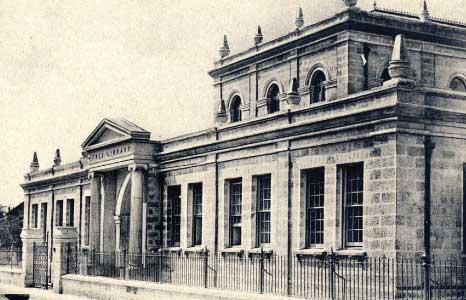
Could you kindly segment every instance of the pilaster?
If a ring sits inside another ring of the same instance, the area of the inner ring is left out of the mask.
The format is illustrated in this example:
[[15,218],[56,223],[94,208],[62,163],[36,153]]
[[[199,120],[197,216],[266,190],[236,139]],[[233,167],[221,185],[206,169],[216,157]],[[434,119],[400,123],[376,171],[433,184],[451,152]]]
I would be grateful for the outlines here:
[[55,237],[53,245],[54,257],[52,265],[52,276],[51,280],[53,285],[53,291],[60,294],[63,288],[62,283],[61,276],[67,273],[67,267],[68,258],[67,260],[68,250],[67,252],[69,246],[77,243],[78,234],[76,228],[65,227],[60,228],[56,228]]
[[100,248],[100,221],[101,217],[100,213],[101,207],[101,179],[99,175],[92,172],[88,174],[91,181],[91,196],[89,234],[89,243],[90,249],[94,249],[99,252]]

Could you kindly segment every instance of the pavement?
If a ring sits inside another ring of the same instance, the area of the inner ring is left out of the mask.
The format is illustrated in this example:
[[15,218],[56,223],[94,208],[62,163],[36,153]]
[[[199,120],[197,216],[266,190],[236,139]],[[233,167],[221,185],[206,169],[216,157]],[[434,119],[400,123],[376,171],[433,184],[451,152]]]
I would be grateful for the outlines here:
[[[0,300],[4,300],[8,299],[11,300],[20,300],[24,299],[37,300],[91,300],[91,298],[81,297],[71,295],[57,294],[51,290],[47,290],[38,288],[27,288],[10,285],[0,284]],[[29,295],[29,298],[18,296],[9,296],[13,294],[16,295]]]

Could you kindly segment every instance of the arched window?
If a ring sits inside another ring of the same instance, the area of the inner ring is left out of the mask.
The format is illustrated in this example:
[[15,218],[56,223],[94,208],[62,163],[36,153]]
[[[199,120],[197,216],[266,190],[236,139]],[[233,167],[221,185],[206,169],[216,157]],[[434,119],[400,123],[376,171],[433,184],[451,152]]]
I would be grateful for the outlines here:
[[463,92],[466,92],[466,84],[465,79],[464,79],[459,76],[455,76],[450,83],[449,88],[455,91]]
[[381,75],[382,82],[383,82],[387,81],[391,79],[391,76],[389,74],[388,67],[384,69]]
[[241,102],[241,98],[238,96],[233,96],[235,97],[231,100],[230,109],[230,118],[231,122],[237,122],[241,121],[241,108],[240,110]]
[[274,113],[280,110],[279,98],[278,96],[280,92],[277,84],[272,84],[269,88],[267,92],[267,102],[268,112],[269,114]]
[[310,82],[311,99],[311,103],[316,103],[327,100],[326,99],[325,86],[326,77],[323,71],[321,70],[316,70],[312,75]]

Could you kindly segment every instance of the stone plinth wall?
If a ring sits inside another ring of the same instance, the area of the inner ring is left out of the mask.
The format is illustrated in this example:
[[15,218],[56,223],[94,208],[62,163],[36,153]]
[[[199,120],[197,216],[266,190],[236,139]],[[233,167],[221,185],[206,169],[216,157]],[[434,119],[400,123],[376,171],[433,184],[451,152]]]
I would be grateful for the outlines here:
[[0,267],[0,281],[2,284],[6,284],[21,287],[25,286],[24,285],[24,275],[22,271],[22,269],[16,268],[11,269],[2,267],[1,269]]
[[283,299],[292,300],[297,298],[282,297],[276,296],[247,293],[239,293],[230,291],[226,293],[222,290],[183,287],[170,285],[133,281],[112,279],[99,277],[93,277],[77,275],[65,275],[62,277],[63,283],[63,293],[72,295],[88,297],[93,299],[118,300],[125,299],[129,300],[144,299],[180,299],[203,300],[234,300],[259,299],[263,300],[270,299],[282,300]]

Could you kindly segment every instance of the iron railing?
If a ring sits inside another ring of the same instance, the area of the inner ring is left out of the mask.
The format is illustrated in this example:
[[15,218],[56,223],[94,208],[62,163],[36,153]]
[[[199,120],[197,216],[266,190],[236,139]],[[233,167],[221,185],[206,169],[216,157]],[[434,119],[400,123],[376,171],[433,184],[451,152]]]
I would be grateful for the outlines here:
[[21,268],[22,266],[22,249],[20,248],[0,248],[0,266],[8,267],[12,269],[15,268]]
[[268,254],[263,252],[248,255],[210,254],[206,251],[199,253],[158,253],[142,255],[123,252],[117,253],[98,253],[94,251],[78,252],[69,251],[75,257],[67,260],[76,262],[76,267],[67,269],[72,273],[80,273],[84,275],[109,277],[120,279],[145,281],[169,284],[289,296],[320,299],[388,300],[403,299],[409,300],[466,299],[466,262],[455,260],[430,260],[424,257],[405,259],[354,257],[343,257],[333,253],[316,256],[295,256],[288,263],[288,257]]

